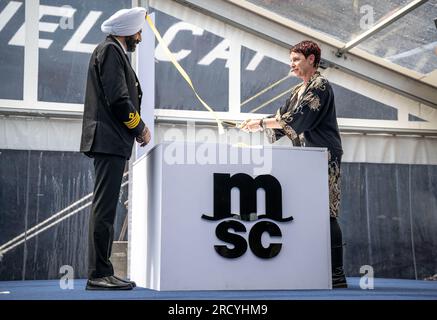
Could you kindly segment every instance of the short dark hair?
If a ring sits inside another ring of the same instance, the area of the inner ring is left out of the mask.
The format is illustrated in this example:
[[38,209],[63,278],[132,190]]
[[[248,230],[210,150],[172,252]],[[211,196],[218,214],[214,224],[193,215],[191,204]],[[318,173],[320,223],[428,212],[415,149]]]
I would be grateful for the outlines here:
[[290,53],[294,52],[295,53],[300,53],[304,55],[306,59],[312,54],[313,54],[315,58],[314,61],[314,66],[316,69],[319,65],[321,56],[321,50],[319,46],[314,42],[309,40],[305,40],[295,45],[290,49]]

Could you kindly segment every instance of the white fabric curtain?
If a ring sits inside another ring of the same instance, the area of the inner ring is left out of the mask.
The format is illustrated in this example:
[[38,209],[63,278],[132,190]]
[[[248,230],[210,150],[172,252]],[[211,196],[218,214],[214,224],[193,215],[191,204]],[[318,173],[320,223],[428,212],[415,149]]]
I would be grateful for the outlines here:
[[0,119],[0,149],[31,150],[67,151],[79,151],[81,130],[82,126],[82,119],[53,119],[30,117],[6,117],[2,116]]

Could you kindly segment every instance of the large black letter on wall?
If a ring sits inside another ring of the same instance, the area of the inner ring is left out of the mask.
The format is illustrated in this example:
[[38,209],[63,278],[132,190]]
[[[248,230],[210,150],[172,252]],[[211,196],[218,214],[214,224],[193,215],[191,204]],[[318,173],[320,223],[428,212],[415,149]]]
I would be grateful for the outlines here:
[[259,176],[254,179],[249,175],[241,173],[235,175],[215,173],[214,176],[214,220],[218,220],[232,217],[231,208],[231,190],[235,187],[239,189],[240,193],[240,215],[243,220],[249,220],[250,213],[257,213],[257,189],[262,188],[265,190],[266,198],[266,217],[276,221],[283,221],[282,214],[282,189],[280,184],[277,179],[270,175],[263,175]]
[[230,249],[225,245],[215,245],[214,247],[217,253],[222,256],[226,258],[237,258],[243,255],[247,250],[247,244],[245,238],[239,235],[229,232],[229,229],[232,229],[236,232],[247,232],[245,227],[241,222],[231,220],[222,222],[217,226],[216,230],[216,234],[217,238],[221,240],[234,245],[234,249]]
[[281,243],[272,243],[266,248],[262,247],[261,238],[263,233],[266,232],[273,237],[281,237],[282,235],[280,228],[275,224],[271,222],[267,221],[262,221],[255,224],[252,228],[249,234],[249,244],[251,249],[254,254],[260,258],[267,259],[272,258],[278,255],[281,249],[282,245]]

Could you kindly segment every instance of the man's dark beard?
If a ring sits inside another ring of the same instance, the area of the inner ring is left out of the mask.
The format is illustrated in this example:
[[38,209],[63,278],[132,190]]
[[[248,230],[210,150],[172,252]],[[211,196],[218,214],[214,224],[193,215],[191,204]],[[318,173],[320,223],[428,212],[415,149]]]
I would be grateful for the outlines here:
[[135,39],[135,38],[134,34],[133,36],[127,36],[125,39],[125,41],[128,53],[129,52],[134,52],[136,48],[136,46],[140,41]]

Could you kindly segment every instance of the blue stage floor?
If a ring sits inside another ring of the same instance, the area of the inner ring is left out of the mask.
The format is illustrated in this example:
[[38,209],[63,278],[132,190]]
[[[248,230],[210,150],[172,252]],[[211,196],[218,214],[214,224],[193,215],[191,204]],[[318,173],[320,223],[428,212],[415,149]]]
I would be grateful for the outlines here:
[[359,278],[348,278],[349,289],[323,290],[279,290],[257,291],[174,291],[161,292],[137,287],[131,291],[88,291],[84,289],[86,280],[75,280],[74,289],[64,290],[60,288],[59,280],[36,281],[0,281],[0,300],[437,300],[437,281],[402,280],[396,279],[374,279],[374,290],[362,290],[359,286]]

